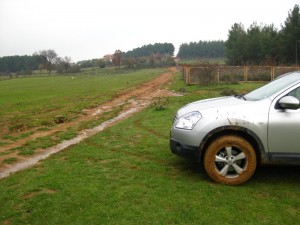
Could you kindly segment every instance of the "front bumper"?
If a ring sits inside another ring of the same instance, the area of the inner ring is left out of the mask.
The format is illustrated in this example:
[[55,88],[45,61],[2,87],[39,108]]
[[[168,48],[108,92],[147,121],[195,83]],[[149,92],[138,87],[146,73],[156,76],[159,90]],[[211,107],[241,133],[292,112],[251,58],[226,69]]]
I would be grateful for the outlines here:
[[198,147],[190,146],[184,144],[172,138],[170,138],[170,146],[171,152],[177,155],[190,160],[198,160],[199,158],[199,149]]

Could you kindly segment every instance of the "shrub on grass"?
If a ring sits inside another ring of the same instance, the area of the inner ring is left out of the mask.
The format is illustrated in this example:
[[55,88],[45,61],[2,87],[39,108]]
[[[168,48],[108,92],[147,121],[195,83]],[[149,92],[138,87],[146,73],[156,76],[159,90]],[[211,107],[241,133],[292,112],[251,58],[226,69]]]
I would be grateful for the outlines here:
[[238,94],[235,90],[228,88],[224,89],[223,90],[220,94],[224,96],[228,96],[237,95]]
[[164,97],[159,97],[155,98],[152,105],[154,106],[155,110],[159,110],[158,111],[166,109],[168,104],[169,104],[169,99]]
[[15,162],[16,160],[17,162],[17,158],[15,157],[9,157],[11,158],[7,158],[3,160],[3,163],[7,164],[11,164]]

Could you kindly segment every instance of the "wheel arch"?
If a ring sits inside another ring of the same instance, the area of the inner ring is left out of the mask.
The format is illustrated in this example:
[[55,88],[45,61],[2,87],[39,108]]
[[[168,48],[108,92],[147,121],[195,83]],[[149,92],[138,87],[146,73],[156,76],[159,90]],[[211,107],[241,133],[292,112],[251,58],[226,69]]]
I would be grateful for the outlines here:
[[269,160],[268,156],[260,139],[254,132],[246,128],[237,126],[223,126],[225,127],[220,127],[213,130],[206,135],[200,144],[199,148],[200,150],[198,159],[202,162],[207,148],[215,139],[221,136],[228,135],[234,135],[239,136],[246,139],[253,147],[255,151],[257,158],[257,163],[260,164],[268,164]]

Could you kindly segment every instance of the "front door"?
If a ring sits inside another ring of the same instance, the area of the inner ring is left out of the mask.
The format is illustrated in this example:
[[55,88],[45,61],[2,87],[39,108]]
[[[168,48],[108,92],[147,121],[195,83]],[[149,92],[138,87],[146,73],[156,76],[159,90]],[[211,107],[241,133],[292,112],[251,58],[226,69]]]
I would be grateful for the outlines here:
[[[269,153],[271,162],[279,162],[291,164],[300,164],[300,109],[294,110],[283,110],[275,108],[276,102],[271,105],[269,116],[268,135],[268,141]],[[300,87],[299,87],[286,94],[296,97],[300,100]]]

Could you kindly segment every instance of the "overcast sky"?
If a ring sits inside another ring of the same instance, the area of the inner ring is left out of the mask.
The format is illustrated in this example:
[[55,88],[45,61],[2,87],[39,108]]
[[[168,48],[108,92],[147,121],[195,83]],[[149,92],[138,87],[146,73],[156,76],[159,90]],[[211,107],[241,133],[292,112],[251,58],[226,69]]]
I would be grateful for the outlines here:
[[169,42],[173,43],[177,52],[180,44],[184,43],[213,40],[226,40],[228,36],[228,31],[234,23],[242,23],[246,29],[254,22],[265,24],[274,24],[276,28],[280,28],[288,16],[289,10],[293,9],[296,4],[300,4],[300,0],[0,0],[0,56],[17,55],[31,55],[38,50],[54,49],[60,57],[70,56],[74,62],[86,59],[101,58],[106,54],[111,54],[118,49],[126,51],[149,44]]

